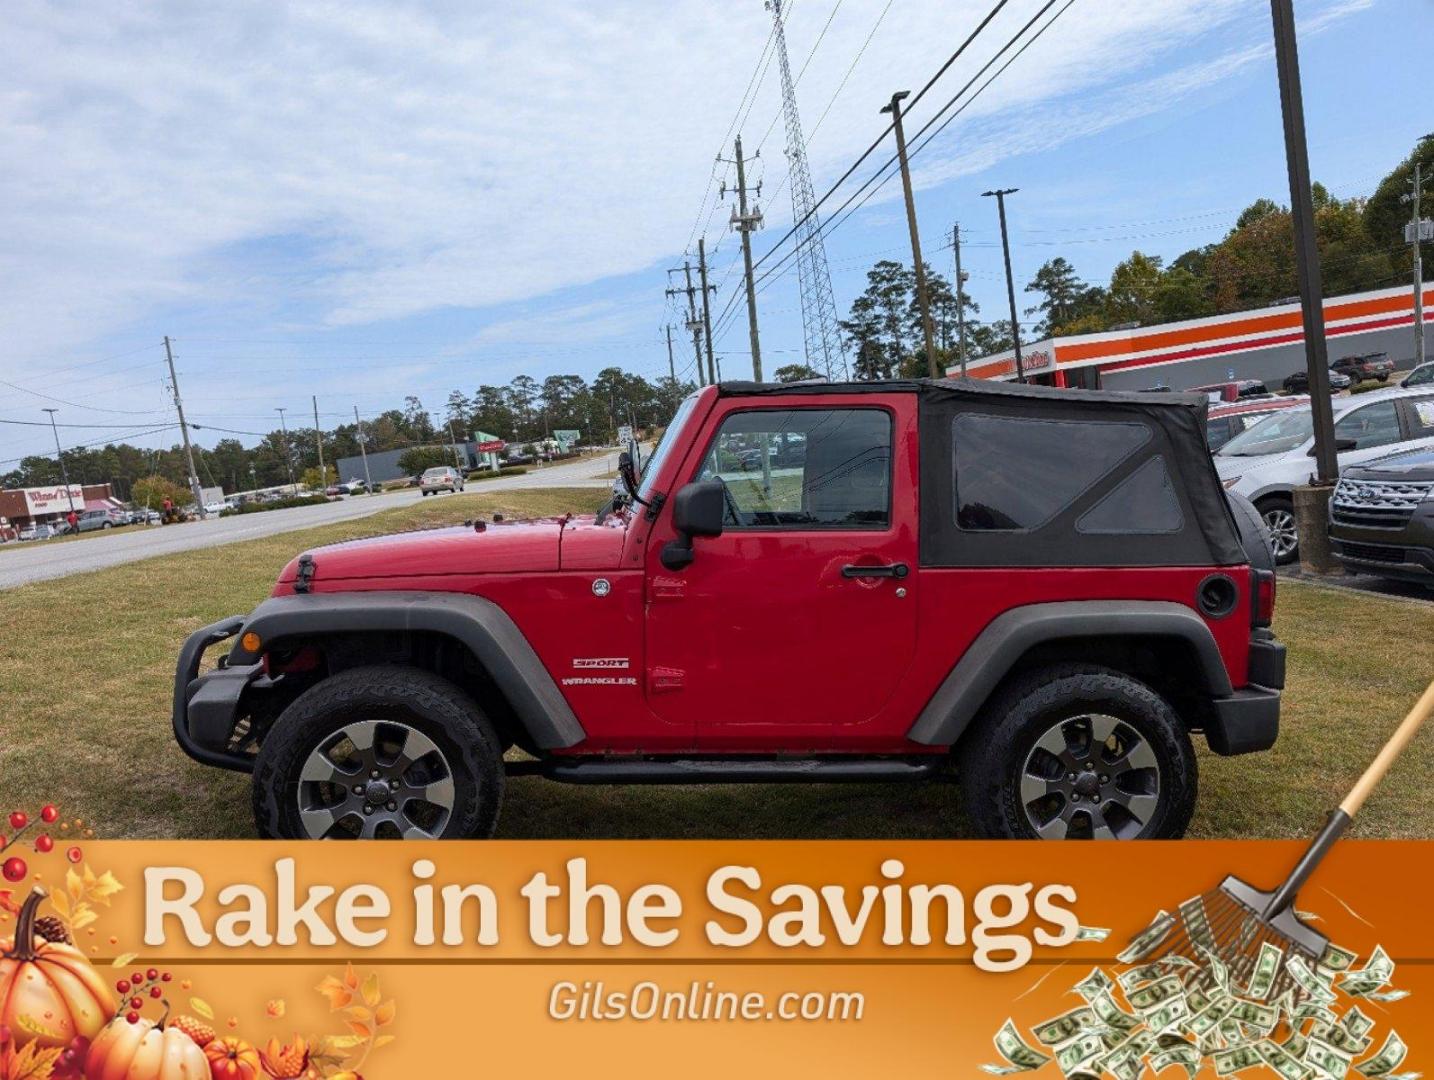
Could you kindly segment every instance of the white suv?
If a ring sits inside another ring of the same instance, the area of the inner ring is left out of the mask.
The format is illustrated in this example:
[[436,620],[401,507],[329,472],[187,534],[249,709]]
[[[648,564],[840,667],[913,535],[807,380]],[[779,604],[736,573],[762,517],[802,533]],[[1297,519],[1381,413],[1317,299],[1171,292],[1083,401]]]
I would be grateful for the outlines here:
[[[1298,538],[1293,508],[1292,489],[1307,482],[1314,470],[1312,413],[1308,404],[1279,412],[1225,443],[1213,457],[1224,487],[1253,501],[1269,529],[1278,562],[1289,563],[1298,557]],[[1331,400],[1339,468],[1409,449],[1434,445],[1434,385],[1385,389]]]

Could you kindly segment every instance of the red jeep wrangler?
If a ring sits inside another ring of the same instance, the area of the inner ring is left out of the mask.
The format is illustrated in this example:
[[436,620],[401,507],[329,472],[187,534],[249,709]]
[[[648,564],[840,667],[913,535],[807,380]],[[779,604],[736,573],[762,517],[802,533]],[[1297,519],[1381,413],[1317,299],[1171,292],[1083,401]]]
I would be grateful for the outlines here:
[[[1196,802],[1195,732],[1221,755],[1268,749],[1276,739],[1285,651],[1268,630],[1274,599],[1273,559],[1253,508],[1223,492],[1204,445],[1204,395],[1086,392],[968,382],[893,381],[858,384],[726,384],[697,391],[681,405],[639,480],[627,463],[630,500],[589,515],[526,523],[478,522],[323,547],[297,557],[259,608],[195,632],[181,650],[174,694],[173,731],[188,755],[210,765],[251,772],[257,829],[268,837],[476,837],[494,832],[506,775],[535,774],[573,783],[648,783],[923,780],[958,775],[974,827],[986,837],[1180,837]],[[215,670],[199,675],[205,649],[236,637]]]

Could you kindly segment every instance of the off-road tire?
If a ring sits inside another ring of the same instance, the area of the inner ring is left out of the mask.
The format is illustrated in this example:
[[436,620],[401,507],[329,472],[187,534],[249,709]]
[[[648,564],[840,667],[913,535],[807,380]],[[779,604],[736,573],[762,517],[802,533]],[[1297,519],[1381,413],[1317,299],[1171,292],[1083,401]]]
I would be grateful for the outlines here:
[[440,838],[486,838],[492,836],[499,816],[505,777],[500,739],[474,700],[451,682],[425,670],[395,665],[378,665],[345,670],[307,689],[279,715],[260,747],[253,776],[252,801],[256,829],[262,838],[303,839],[305,835],[300,820],[296,786],[306,758],[324,738],[355,719],[396,719],[424,733],[438,745],[451,768],[456,800]]
[[1139,834],[1139,839],[1172,839],[1182,837],[1194,811],[1198,782],[1197,763],[1187,729],[1170,704],[1145,684],[1121,672],[1099,666],[1070,664],[1043,668],[1022,677],[998,693],[963,736],[958,749],[958,769],[966,813],[980,837],[991,839],[1033,839],[1037,837],[1020,799],[1020,777],[1026,758],[1041,735],[1060,719],[1095,713],[1113,716],[1137,730],[1157,756],[1160,786],[1158,807]]

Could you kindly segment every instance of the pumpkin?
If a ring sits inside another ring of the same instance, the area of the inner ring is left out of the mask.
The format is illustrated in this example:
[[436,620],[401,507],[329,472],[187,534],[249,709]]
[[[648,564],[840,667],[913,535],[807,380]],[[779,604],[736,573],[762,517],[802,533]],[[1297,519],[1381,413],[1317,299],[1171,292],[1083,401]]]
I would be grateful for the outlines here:
[[206,1045],[203,1052],[208,1058],[210,1072],[214,1080],[263,1080],[266,1074],[261,1070],[259,1054],[255,1047],[236,1037],[229,1036],[213,1040]]
[[36,911],[47,893],[37,886],[25,901],[18,918],[14,938],[0,944],[0,1027],[8,1027],[16,1049],[34,1040],[41,1047],[66,1047],[77,1037],[93,1040],[116,1009],[111,991],[80,950],[69,944],[49,941],[35,933]]
[[85,1080],[210,1080],[210,1067],[204,1051],[180,1028],[142,1018],[132,1023],[122,1016],[111,1021],[91,1044],[85,1065]]

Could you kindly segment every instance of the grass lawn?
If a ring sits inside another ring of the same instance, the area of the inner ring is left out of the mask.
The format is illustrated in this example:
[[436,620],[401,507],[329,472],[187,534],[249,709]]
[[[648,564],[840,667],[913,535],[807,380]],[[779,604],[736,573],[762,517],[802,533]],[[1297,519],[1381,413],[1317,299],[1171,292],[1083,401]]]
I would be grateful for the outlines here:
[[[318,544],[500,512],[511,517],[592,509],[602,492],[567,489],[468,494],[387,510],[366,519],[153,559],[0,592],[0,811],[56,800],[108,837],[250,837],[248,777],[195,765],[174,744],[168,722],[175,653],[189,631],[224,616],[248,610],[267,594],[277,571],[295,552]],[[1276,630],[1291,650],[1281,738],[1273,752],[1225,760],[1200,750],[1201,790],[1192,836],[1307,836],[1319,825],[1434,673],[1434,605],[1282,582]],[[509,783],[499,835],[510,837],[951,837],[966,835],[956,787],[949,785],[794,785],[686,787],[579,787],[526,777]],[[1418,737],[1359,819],[1355,836],[1434,837],[1433,728]]]

